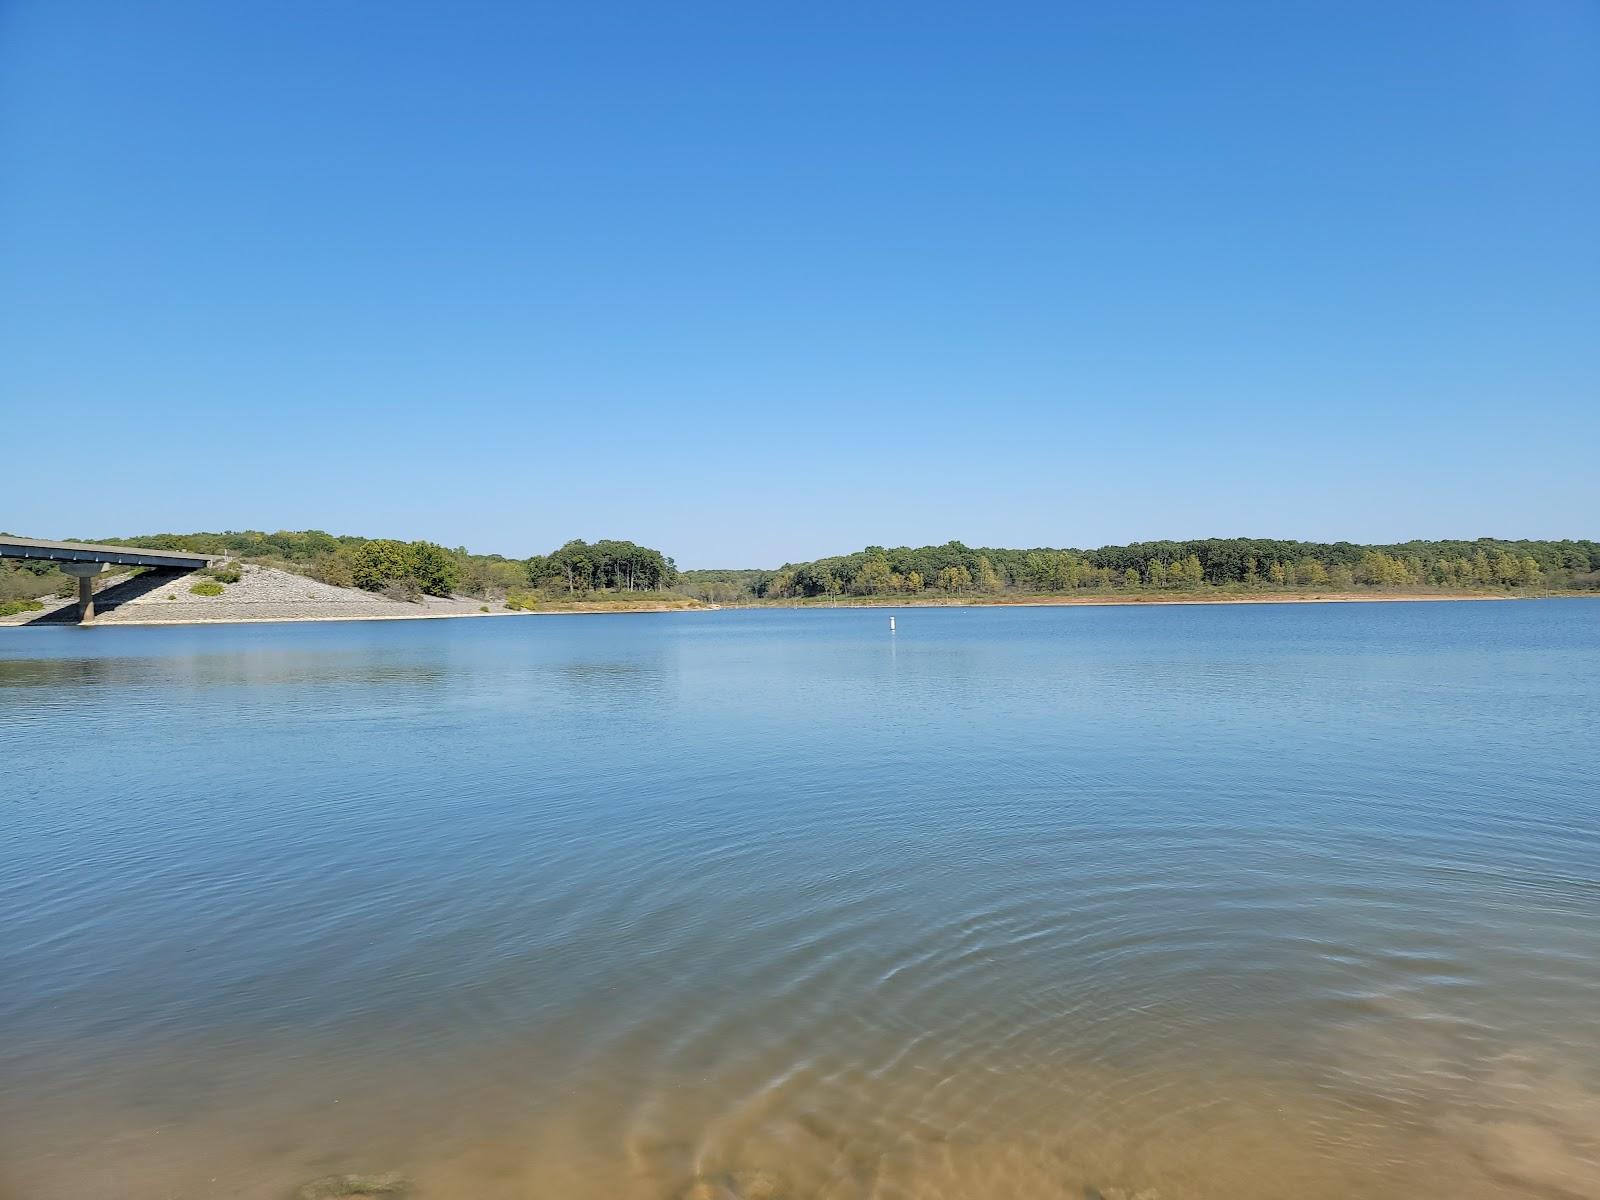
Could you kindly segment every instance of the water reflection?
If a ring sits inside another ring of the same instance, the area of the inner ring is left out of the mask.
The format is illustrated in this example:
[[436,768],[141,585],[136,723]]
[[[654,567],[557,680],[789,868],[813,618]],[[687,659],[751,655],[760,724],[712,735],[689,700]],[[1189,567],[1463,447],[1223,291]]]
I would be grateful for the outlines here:
[[0,658],[0,688],[54,688],[67,692],[82,689],[179,686],[186,687],[255,687],[320,685],[351,686],[441,684],[449,678],[447,669],[433,662],[374,662],[365,657],[254,653],[250,654],[190,656],[154,661],[147,658]]

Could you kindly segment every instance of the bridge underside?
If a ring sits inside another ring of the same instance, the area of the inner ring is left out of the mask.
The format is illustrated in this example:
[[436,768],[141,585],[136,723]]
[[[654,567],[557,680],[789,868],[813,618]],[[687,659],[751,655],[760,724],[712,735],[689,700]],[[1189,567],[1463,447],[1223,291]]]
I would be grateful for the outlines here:
[[76,577],[78,584],[77,612],[80,623],[92,621],[94,613],[94,578],[111,566],[143,567],[176,571],[191,571],[207,566],[217,560],[213,556],[180,551],[154,550],[135,547],[26,539],[3,535],[0,539],[0,558],[13,558],[52,562],[66,574]]

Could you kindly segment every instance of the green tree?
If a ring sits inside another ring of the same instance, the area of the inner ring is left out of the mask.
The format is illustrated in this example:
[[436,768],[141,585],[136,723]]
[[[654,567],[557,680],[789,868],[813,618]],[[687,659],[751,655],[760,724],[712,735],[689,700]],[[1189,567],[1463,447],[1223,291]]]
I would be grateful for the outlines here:
[[588,590],[593,580],[595,562],[588,543],[581,539],[573,539],[548,557],[548,565],[552,572],[566,587],[569,594]]
[[377,592],[390,583],[409,578],[412,570],[411,550],[405,543],[388,539],[379,539],[362,543],[351,555],[350,574],[355,587]]
[[409,545],[410,575],[425,594],[446,597],[454,593],[460,583],[461,574],[459,562],[451,552],[436,544],[420,540]]

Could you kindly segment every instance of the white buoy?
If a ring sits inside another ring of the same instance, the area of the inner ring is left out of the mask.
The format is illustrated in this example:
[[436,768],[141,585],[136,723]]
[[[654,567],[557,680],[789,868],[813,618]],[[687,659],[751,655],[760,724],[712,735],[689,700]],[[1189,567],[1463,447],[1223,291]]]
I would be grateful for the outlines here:
[[889,626],[892,633],[896,630],[895,617],[891,615],[889,619]]

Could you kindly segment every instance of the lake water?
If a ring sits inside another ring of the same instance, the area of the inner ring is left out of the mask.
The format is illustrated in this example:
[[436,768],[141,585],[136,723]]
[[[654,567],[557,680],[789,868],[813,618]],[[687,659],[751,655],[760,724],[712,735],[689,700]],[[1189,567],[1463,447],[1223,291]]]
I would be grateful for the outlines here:
[[0,869],[0,1198],[284,1198],[315,1175],[399,1169],[425,1198],[611,1200],[993,1197],[1203,1200],[1600,1195],[1600,601],[900,611],[795,610],[351,624],[0,631]]

